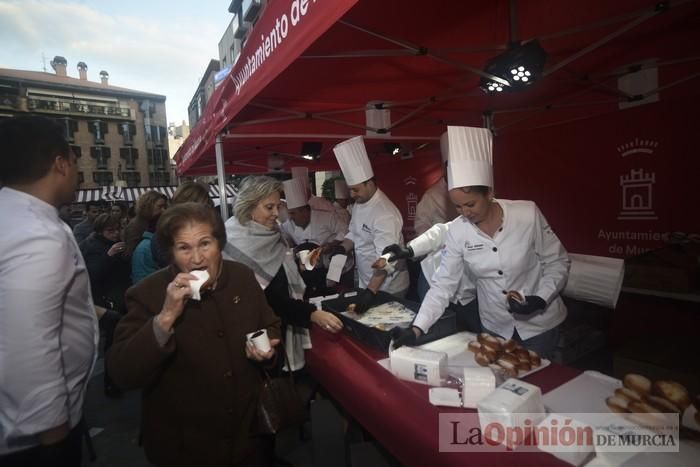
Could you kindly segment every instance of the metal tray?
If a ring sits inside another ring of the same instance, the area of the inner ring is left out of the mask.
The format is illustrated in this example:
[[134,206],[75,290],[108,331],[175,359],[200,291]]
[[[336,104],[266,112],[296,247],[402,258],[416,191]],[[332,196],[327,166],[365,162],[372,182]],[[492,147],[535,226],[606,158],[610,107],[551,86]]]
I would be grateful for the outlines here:
[[[343,314],[347,309],[349,304],[355,303],[359,288],[342,294],[337,298],[321,301],[321,308],[337,315],[344,325],[344,329],[351,337],[372,348],[384,353],[388,352],[391,339],[390,331],[367,326]],[[421,345],[444,337],[457,332],[456,316],[453,311],[447,310],[440,319],[433,325],[428,333],[418,338],[416,345]],[[419,303],[396,297],[383,291],[378,291],[375,304],[378,305],[394,301],[399,302],[414,313],[414,318],[420,307]]]

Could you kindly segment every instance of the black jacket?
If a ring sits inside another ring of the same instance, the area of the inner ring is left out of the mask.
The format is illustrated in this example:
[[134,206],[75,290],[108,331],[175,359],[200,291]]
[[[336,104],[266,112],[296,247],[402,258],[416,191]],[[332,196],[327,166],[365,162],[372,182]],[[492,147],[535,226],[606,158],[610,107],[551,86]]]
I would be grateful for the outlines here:
[[106,254],[114,243],[103,236],[93,232],[80,245],[80,249],[86,264],[90,280],[93,300],[96,305],[124,312],[124,293],[131,284],[129,259],[121,254],[110,256]]

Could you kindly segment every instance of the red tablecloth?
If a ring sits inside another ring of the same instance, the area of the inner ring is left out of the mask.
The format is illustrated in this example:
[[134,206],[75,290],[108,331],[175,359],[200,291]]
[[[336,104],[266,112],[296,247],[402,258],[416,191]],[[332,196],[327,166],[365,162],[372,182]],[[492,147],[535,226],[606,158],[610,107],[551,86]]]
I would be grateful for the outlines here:
[[[399,380],[379,365],[376,361],[387,356],[364,346],[342,333],[334,336],[313,326],[311,332],[313,349],[307,351],[306,358],[308,370],[345,409],[394,456],[404,465],[427,466],[477,465],[482,466],[518,466],[569,465],[548,454],[540,452],[511,452],[495,453],[491,452],[441,453],[438,449],[438,417],[440,413],[470,411],[466,409],[440,408],[431,405],[428,400],[428,386]],[[579,374],[577,370],[552,363],[550,366],[529,376],[524,380],[540,387],[544,393],[568,381]]]

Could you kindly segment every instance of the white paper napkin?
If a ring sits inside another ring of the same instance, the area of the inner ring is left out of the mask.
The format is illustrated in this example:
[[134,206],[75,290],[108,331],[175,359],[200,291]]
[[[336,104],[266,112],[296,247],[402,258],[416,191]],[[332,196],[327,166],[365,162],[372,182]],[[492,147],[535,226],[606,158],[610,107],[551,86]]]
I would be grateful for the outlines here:
[[189,273],[197,277],[197,280],[190,280],[189,284],[192,291],[192,299],[201,300],[200,289],[209,278],[209,274],[207,270],[194,270]]
[[329,265],[327,274],[326,279],[336,282],[340,282],[341,274],[342,276],[344,266],[347,260],[347,256],[340,254],[333,256]]

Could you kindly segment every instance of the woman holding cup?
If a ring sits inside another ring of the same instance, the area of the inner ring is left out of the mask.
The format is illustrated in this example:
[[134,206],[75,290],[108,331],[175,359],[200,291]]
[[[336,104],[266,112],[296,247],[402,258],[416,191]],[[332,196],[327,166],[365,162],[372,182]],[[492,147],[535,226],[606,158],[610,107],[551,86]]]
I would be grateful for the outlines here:
[[[147,459],[156,466],[227,465],[260,465],[264,462],[263,441],[251,434],[262,379],[259,364],[272,365],[280,335],[280,322],[268,305],[252,271],[241,264],[223,260],[221,251],[226,239],[223,223],[213,208],[196,203],[183,203],[168,209],[159,220],[157,230],[159,240],[171,259],[171,265],[151,275],[127,291],[126,300],[128,314],[120,322],[107,363],[117,384],[126,389],[143,388],[142,436]],[[269,336],[271,349],[265,351],[258,349],[245,335],[262,329]]]
[[304,354],[303,350],[308,342],[308,328],[313,322],[326,332],[337,333],[342,329],[342,323],[334,314],[318,309],[314,305],[303,301],[306,287],[302,278],[292,250],[282,236],[278,222],[282,184],[273,178],[266,176],[249,176],[241,183],[234,207],[234,215],[226,222],[227,242],[224,253],[226,257],[249,266],[254,272],[259,284],[263,289],[269,304],[282,321],[286,347],[292,371],[298,370],[304,367]]

